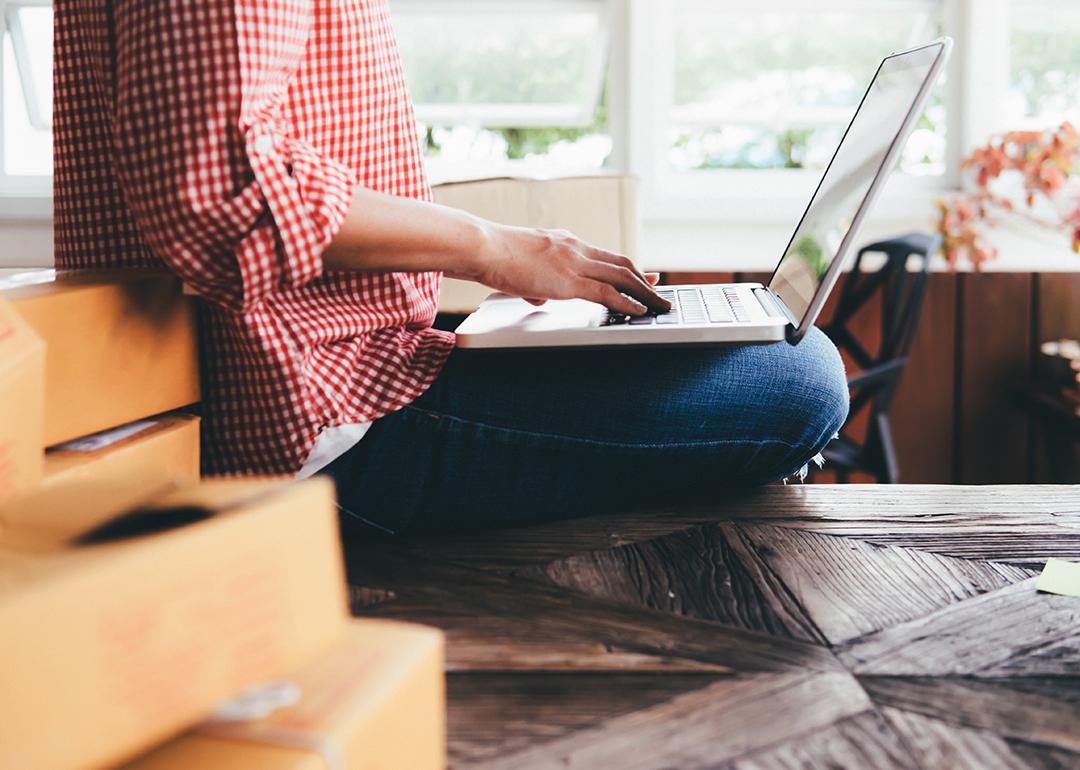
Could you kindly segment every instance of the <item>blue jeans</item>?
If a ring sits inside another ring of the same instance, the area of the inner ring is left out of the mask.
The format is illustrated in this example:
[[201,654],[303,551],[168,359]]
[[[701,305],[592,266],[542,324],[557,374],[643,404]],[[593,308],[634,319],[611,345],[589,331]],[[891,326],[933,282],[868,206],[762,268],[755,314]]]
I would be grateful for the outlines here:
[[723,488],[762,484],[797,474],[839,430],[848,412],[848,392],[840,356],[826,336],[814,328],[797,347],[785,343],[721,347],[496,351],[454,351],[432,388],[410,405],[377,421],[362,441],[325,470],[336,482],[344,521],[377,533],[415,533],[511,526],[612,511],[703,502],[721,496]]

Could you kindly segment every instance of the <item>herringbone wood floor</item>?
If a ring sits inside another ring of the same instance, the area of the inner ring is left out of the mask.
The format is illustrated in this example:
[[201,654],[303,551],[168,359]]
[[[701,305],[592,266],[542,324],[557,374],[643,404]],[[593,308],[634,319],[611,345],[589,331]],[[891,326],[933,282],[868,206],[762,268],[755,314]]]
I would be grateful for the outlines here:
[[702,510],[600,517],[533,528],[427,540],[353,541],[346,548],[356,614],[426,622],[447,631],[450,752],[453,768],[636,770],[732,768],[1080,768],[1080,599],[1036,593],[1033,579],[1048,556],[1080,558],[1080,487],[796,486],[763,488]]

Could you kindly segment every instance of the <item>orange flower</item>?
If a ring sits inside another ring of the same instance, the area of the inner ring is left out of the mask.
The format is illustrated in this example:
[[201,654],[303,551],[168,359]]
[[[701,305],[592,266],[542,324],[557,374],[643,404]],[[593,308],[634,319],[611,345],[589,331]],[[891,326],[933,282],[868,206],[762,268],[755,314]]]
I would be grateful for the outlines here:
[[[937,202],[939,214],[938,229],[943,238],[943,253],[953,268],[962,257],[968,258],[977,270],[987,261],[996,257],[998,251],[986,241],[976,228],[979,222],[988,220],[994,212],[1015,212],[1013,202],[990,191],[989,184],[1006,171],[1015,171],[1022,177],[1024,189],[1024,202],[1031,209],[1040,195],[1050,200],[1060,195],[1077,169],[1080,146],[1077,129],[1070,123],[1064,122],[1055,131],[1014,131],[1006,133],[996,141],[974,150],[961,162],[961,169],[972,170],[976,191],[971,194]],[[1076,210],[1061,220],[1061,225],[1070,229],[1073,249],[1080,252],[1080,196],[1078,196]]]

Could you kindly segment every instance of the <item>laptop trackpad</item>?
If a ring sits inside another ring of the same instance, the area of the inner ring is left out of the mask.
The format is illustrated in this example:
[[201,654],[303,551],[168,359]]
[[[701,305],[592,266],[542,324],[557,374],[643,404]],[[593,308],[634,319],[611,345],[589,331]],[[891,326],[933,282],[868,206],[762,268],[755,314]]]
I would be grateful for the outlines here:
[[552,300],[539,307],[533,305],[520,298],[496,293],[483,302],[478,310],[467,318],[457,330],[458,334],[482,334],[497,330],[513,329],[531,332],[584,328],[594,325],[603,317],[603,308],[597,304],[580,299],[566,300]]

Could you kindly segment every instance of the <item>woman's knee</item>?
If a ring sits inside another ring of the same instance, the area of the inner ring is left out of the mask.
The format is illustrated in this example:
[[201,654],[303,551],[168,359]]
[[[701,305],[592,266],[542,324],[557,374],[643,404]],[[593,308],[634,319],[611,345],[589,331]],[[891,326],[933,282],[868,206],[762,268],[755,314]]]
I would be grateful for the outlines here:
[[847,418],[849,409],[849,390],[843,363],[838,350],[828,337],[817,328],[813,328],[793,350],[792,363],[787,377],[792,399],[799,411],[792,429],[803,444],[819,451],[840,430]]
[[815,328],[796,346],[781,343],[770,348],[763,363],[759,394],[762,406],[757,435],[751,437],[755,447],[748,475],[759,481],[773,480],[796,473],[821,451],[838,432],[847,418],[849,405],[848,387],[842,361],[836,348],[824,334]]

